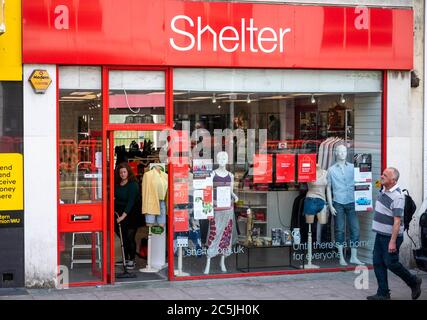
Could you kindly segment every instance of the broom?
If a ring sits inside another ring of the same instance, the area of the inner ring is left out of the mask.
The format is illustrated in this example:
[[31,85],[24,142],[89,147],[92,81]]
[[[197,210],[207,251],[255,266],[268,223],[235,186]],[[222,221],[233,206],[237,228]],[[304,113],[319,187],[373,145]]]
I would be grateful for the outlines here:
[[[122,234],[121,223],[118,223],[119,228],[119,232],[121,245],[122,261],[123,265],[123,270],[124,270],[122,274],[118,274],[117,273],[116,278],[136,278],[136,274],[132,273],[129,273],[127,269],[126,264],[124,249],[123,240]],[[118,213],[116,213],[117,217],[119,217]]]

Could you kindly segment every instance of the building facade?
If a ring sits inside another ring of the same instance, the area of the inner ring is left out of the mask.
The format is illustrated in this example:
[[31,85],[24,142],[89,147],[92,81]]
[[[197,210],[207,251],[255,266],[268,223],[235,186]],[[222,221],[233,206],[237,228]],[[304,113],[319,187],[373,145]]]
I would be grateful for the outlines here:
[[[326,271],[353,270],[357,260],[369,266],[372,258],[372,209],[378,188],[375,183],[384,167],[391,165],[401,170],[401,185],[408,188],[419,205],[423,194],[423,129],[423,85],[411,88],[411,70],[423,80],[423,17],[420,2],[394,1],[318,1],[221,2],[201,1],[128,1],[124,5],[100,2],[95,6],[71,1],[36,3],[23,0],[23,95],[25,222],[25,286],[93,285],[120,281],[118,237],[114,235],[114,170],[123,159],[132,167],[144,190],[144,176],[156,162],[162,163],[168,175],[167,213],[164,231],[143,226],[137,231],[148,241],[146,258],[144,252],[145,242],[138,237],[137,280],[162,278],[172,280]],[[346,148],[345,160],[353,175],[340,192],[338,184],[329,191],[323,181],[334,180],[335,153],[339,144]],[[342,219],[322,209],[329,200],[335,209],[351,203],[355,219]]]

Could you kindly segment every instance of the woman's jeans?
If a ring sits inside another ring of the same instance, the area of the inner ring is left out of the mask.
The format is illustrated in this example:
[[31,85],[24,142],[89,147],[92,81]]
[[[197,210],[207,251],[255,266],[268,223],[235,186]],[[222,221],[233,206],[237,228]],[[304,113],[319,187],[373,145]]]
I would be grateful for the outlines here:
[[336,210],[335,225],[335,240],[337,245],[344,245],[345,241],[345,222],[346,218],[349,226],[350,232],[350,247],[355,248],[359,246],[359,221],[355,211],[354,203],[345,204],[345,205],[338,203],[334,201],[333,205]]
[[388,253],[388,248],[391,237],[379,234],[376,234],[373,256],[373,260],[374,270],[378,284],[377,294],[381,296],[387,296],[389,292],[387,272],[389,270],[398,276],[411,288],[416,285],[416,276],[412,275],[399,261],[399,249],[403,241],[403,237],[397,237],[396,244],[396,252],[392,253]]

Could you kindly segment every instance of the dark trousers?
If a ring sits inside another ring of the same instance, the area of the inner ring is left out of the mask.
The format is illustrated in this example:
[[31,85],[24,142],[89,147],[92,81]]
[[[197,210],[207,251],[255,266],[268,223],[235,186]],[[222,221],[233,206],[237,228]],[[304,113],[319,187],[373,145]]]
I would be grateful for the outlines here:
[[[121,224],[122,235],[123,239],[123,244],[125,256],[126,261],[127,260],[133,260],[135,259],[136,251],[136,244],[135,237],[137,230],[136,228],[132,227],[131,227],[123,221]],[[119,227],[116,221],[115,222],[115,232],[120,238]]]
[[412,275],[399,261],[399,249],[403,241],[403,237],[398,237],[396,241],[396,247],[397,251],[393,253],[388,253],[388,248],[391,237],[379,234],[376,235],[376,236],[373,254],[373,260],[374,270],[378,284],[377,294],[381,296],[387,296],[390,292],[388,284],[388,277],[387,273],[388,269],[398,276],[410,287],[416,286],[416,276]]

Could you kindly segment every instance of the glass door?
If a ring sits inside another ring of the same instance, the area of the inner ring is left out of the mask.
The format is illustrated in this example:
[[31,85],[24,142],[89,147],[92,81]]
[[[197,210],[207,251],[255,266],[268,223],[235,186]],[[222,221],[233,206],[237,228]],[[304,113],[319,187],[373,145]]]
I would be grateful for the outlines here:
[[105,242],[103,204],[103,158],[101,72],[101,68],[91,67],[59,67],[58,140],[58,258],[59,269],[68,277],[63,281],[70,285],[83,285],[103,283],[105,272]]
[[[167,141],[161,139],[161,131],[143,130],[121,130],[109,132],[109,142],[111,146],[108,163],[109,167],[109,216],[111,223],[108,227],[111,231],[109,239],[111,273],[115,282],[141,281],[152,280],[164,280],[168,279],[167,247],[168,213],[168,195],[169,191],[168,172],[166,153],[162,153]],[[122,175],[123,170],[127,173],[125,185]],[[123,219],[118,226],[117,218],[122,216],[125,212]],[[151,189],[151,184],[156,185],[155,190]]]

